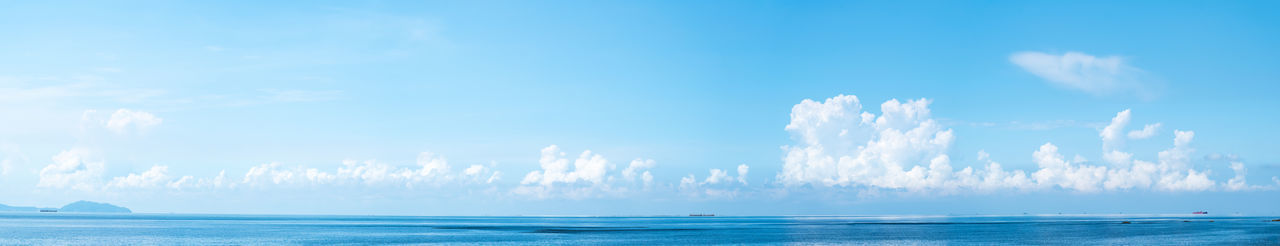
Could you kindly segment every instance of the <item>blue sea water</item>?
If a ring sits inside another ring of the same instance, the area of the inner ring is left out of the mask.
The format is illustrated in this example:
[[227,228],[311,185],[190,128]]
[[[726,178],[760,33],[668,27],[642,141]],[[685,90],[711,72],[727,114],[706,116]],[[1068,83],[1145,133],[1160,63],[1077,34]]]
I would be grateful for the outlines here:
[[1149,245],[1280,245],[1280,222],[1272,222],[1270,217],[1150,216],[844,216],[800,217],[419,217],[397,216],[316,216],[137,214],[10,213],[0,213],[0,245],[110,245],[271,244],[475,244],[479,245],[504,244],[554,245],[565,244],[597,245],[640,244],[870,244],[925,245],[1003,244],[1008,245],[1044,244],[1094,245],[1098,244]]

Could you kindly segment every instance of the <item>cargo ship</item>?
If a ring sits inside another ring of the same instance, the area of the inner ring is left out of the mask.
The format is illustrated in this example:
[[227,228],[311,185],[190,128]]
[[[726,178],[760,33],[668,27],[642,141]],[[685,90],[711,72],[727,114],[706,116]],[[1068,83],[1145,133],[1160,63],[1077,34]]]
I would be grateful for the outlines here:
[[697,213],[695,214],[689,214],[690,217],[712,217],[716,215],[712,214],[707,214]]
[[1199,215],[1206,215],[1209,213],[1206,211],[1195,211],[1197,212],[1193,212],[1192,214]]

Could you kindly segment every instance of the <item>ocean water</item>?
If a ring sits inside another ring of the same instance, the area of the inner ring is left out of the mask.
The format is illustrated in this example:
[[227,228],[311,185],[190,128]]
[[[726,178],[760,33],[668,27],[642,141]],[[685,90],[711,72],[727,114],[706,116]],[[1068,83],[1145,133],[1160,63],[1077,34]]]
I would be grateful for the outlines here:
[[397,216],[294,216],[248,215],[19,213],[18,213],[0,213],[0,245],[100,245],[283,244],[287,245],[340,244],[420,244],[481,245],[504,244],[548,245],[571,244],[589,245],[674,244],[855,244],[926,245],[1004,244],[1009,245],[1044,244],[1077,245],[1117,244],[1130,245],[1280,245],[1280,222],[1271,222],[1271,217],[1162,216],[885,216],[769,217],[419,217]]

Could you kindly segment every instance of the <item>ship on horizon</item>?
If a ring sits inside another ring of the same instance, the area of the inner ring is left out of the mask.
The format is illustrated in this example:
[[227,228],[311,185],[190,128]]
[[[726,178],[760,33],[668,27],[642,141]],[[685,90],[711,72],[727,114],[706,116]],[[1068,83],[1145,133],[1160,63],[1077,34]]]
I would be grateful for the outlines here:
[[689,214],[690,217],[712,217],[716,215],[714,214],[707,214],[699,213],[695,213],[693,214]]
[[1196,211],[1191,214],[1200,215],[1206,215],[1209,213],[1206,211]]

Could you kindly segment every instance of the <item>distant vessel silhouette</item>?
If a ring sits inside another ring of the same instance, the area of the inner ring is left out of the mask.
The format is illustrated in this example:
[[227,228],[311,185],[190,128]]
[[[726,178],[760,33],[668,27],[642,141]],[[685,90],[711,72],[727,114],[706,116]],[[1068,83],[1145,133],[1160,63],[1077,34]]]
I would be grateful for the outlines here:
[[690,217],[711,217],[716,215],[714,214],[708,214],[696,213],[694,214],[689,214]]
[[1206,211],[1195,211],[1197,212],[1193,212],[1193,214],[1200,215],[1206,215],[1209,213]]
[[56,212],[59,210],[55,209],[40,209],[39,212]]

